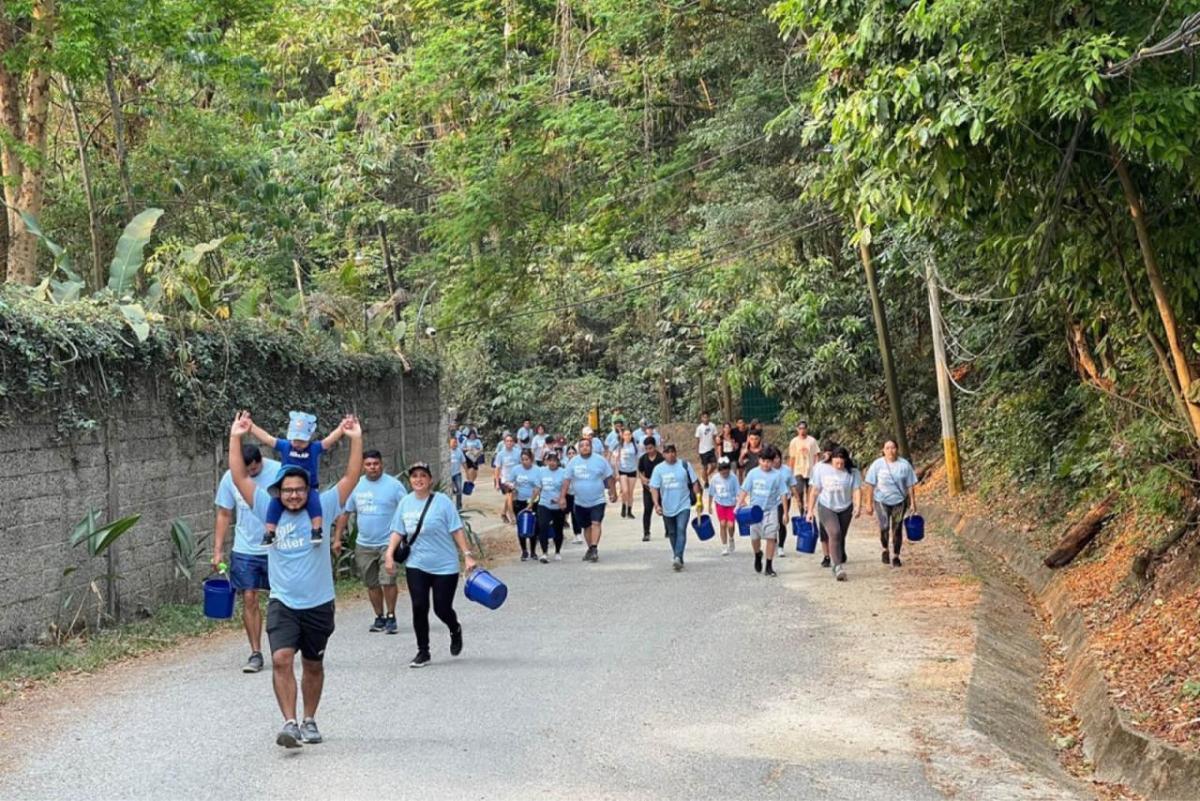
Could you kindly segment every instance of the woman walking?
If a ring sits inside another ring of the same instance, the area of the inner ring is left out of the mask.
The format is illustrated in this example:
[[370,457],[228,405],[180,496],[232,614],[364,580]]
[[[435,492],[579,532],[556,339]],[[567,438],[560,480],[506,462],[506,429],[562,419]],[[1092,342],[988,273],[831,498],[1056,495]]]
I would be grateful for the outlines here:
[[463,467],[465,456],[461,444],[456,436],[450,436],[448,440],[450,475],[456,508],[461,510],[463,493]]
[[[519,465],[513,469],[511,482],[513,487],[512,500],[514,519],[518,519],[518,539],[521,550],[521,561],[526,561],[530,558],[536,558],[536,537],[521,535],[519,527],[519,515],[528,509],[532,512],[531,501],[539,482],[540,469],[534,466],[532,451],[526,448],[521,451]],[[546,550],[543,546],[543,558]]]
[[728,555],[734,551],[736,538],[734,532],[736,505],[740,487],[737,477],[733,471],[731,461],[728,457],[722,456],[718,460],[716,473],[711,477],[705,492],[707,503],[707,511],[711,516],[714,512],[719,525],[722,548],[721,555]]
[[734,436],[733,426],[727,422],[722,425],[718,438],[720,456],[729,459],[731,464],[731,471],[733,465],[737,462],[740,451],[740,446]]
[[632,502],[634,490],[638,482],[637,472],[638,462],[638,450],[631,431],[625,428],[620,434],[620,441],[615,450],[614,460],[617,468],[619,485],[622,507],[621,514],[622,518],[635,518],[632,509]]
[[[570,515],[573,534],[574,535],[573,544],[579,545],[584,543],[582,535],[583,527],[579,519],[574,512],[574,505],[575,497],[573,493],[568,493],[566,497],[566,503],[563,510]],[[565,465],[578,454],[577,448],[573,445],[566,445],[564,456],[561,464]]]
[[846,448],[840,446],[833,450],[828,465],[811,476],[808,504],[810,522],[819,520],[828,540],[829,553],[835,579],[844,582],[847,578],[845,567],[845,542],[852,519],[862,514],[861,497],[862,479]]
[[476,429],[471,427],[462,443],[465,480],[473,483],[476,481],[478,468],[483,463],[484,455],[484,447]]
[[879,526],[882,551],[881,560],[884,565],[889,564],[888,538],[890,532],[892,543],[890,563],[892,567],[901,567],[900,553],[903,540],[903,520],[909,509],[916,513],[915,487],[917,483],[917,476],[910,462],[898,456],[898,448],[895,440],[889,439],[883,443],[882,456],[874,461],[868,469],[865,479],[866,489],[866,513],[874,513]]
[[463,647],[462,629],[453,606],[459,575],[459,553],[463,554],[465,574],[474,569],[475,560],[468,547],[461,519],[450,498],[444,494],[431,492],[432,474],[428,463],[416,462],[407,469],[412,491],[401,500],[392,519],[390,540],[385,557],[384,569],[393,576],[396,571],[395,551],[403,538],[412,549],[405,563],[406,580],[412,609],[413,627],[419,651],[410,663],[411,668],[422,668],[431,661],[430,649],[429,618],[432,596],[432,610],[450,631],[450,655],[459,656]]
[[687,525],[690,514],[692,493],[698,498],[701,491],[701,485],[692,467],[685,461],[678,460],[676,445],[669,443],[663,447],[664,460],[654,468],[648,485],[653,498],[656,513],[663,518],[673,553],[673,569],[677,572],[684,568],[684,554],[687,538]]
[[545,453],[545,465],[539,469],[538,484],[534,491],[533,502],[536,508],[537,522],[537,536],[541,543],[543,552],[540,562],[547,563],[548,541],[553,540],[555,550],[554,561],[561,561],[561,551],[565,518],[565,513],[559,504],[562,484],[566,477],[566,471],[561,468],[558,453],[553,449],[548,449]]

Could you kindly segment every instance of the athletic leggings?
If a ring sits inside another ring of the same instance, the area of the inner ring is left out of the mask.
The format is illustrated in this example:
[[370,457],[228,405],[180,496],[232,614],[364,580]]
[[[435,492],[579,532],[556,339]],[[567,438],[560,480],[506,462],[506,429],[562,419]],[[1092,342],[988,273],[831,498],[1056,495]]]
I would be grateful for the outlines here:
[[845,546],[845,541],[853,516],[853,506],[838,512],[833,511],[818,502],[817,509],[819,518],[828,538],[832,566],[846,563]]
[[542,546],[543,553],[547,553],[549,540],[553,539],[556,554],[560,552],[563,542],[563,534],[565,518],[565,510],[551,509],[539,504],[536,509],[537,519],[537,536]]
[[565,509],[572,510],[570,514],[573,534],[577,537],[582,534],[582,527],[573,511],[575,507],[575,499],[573,494],[567,494],[566,499],[567,504]]
[[[649,537],[651,529],[651,524],[654,514],[654,504],[653,497],[649,489],[643,486],[642,490],[643,504],[643,531],[645,536]],[[664,517],[664,533],[669,536],[669,531]]]
[[884,551],[888,551],[888,535],[890,529],[892,540],[892,551],[895,556],[899,556],[903,540],[903,520],[908,507],[908,500],[906,497],[901,503],[893,505],[875,501],[875,515],[880,528],[880,536],[881,546]]
[[459,578],[458,573],[442,575],[429,573],[410,567],[405,567],[406,578],[412,609],[413,628],[417,638],[418,650],[427,653],[429,649],[429,615],[431,594],[433,611],[452,633],[458,631],[459,623],[453,607],[453,602]]
[[786,543],[788,529],[788,525],[785,516],[784,506],[781,502],[777,509],[778,523],[778,529],[777,542],[780,549],[783,549]]

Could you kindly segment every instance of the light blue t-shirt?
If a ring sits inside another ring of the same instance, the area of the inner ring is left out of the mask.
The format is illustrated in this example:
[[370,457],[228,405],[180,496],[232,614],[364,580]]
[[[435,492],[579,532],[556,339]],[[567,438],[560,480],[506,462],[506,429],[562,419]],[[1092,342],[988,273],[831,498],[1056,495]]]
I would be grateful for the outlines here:
[[600,438],[594,436],[591,438],[592,450],[594,455],[603,455],[606,451],[604,443]]
[[360,479],[347,502],[345,511],[356,513],[358,530],[356,545],[367,547],[380,547],[388,544],[391,530],[390,524],[398,504],[408,490],[397,478],[385,473],[375,481],[371,481],[364,474]]
[[530,447],[533,452],[535,461],[541,461],[544,455],[546,447],[547,435],[539,433],[535,433],[532,437]]
[[639,427],[632,432],[633,441],[637,447],[639,456],[644,453],[644,441],[646,434],[643,429]]
[[502,445],[498,451],[493,461],[493,467],[500,469],[500,479],[502,483],[512,483],[512,474],[514,469],[520,465],[520,455],[521,449],[515,445],[511,449],[507,449]]
[[818,503],[831,511],[839,512],[851,507],[853,503],[853,490],[862,487],[862,480],[860,472],[856,469],[850,472],[839,470],[828,464],[825,468],[813,471],[810,481],[818,491]]
[[787,465],[782,465],[779,468],[772,468],[782,473],[785,479],[786,486],[789,492],[793,488],[797,486],[797,481],[794,474]]
[[[310,609],[334,600],[335,595],[332,574],[330,545],[332,538],[328,536],[315,546],[311,539],[312,530],[311,521],[305,509],[297,511],[284,510],[277,527],[275,543],[268,551],[268,574],[270,586],[270,597],[295,610]],[[320,494],[323,520],[333,520],[343,511],[336,485]],[[266,520],[272,496],[264,489],[258,488],[255,494],[252,512],[261,522]]]
[[514,486],[514,499],[520,501],[529,501],[538,483],[540,468],[531,465],[528,469],[520,464],[512,471],[511,482]]
[[479,458],[483,452],[483,442],[477,437],[471,438],[469,437],[463,441],[462,446],[464,453],[474,461],[479,463]]
[[573,456],[566,466],[566,478],[570,480],[569,492],[573,495],[576,505],[583,507],[592,507],[605,503],[605,480],[613,475],[610,463],[602,456],[595,453],[586,458],[581,455]]
[[558,501],[563,483],[567,476],[566,470],[561,466],[553,471],[548,467],[539,468],[538,481],[541,490],[538,505],[550,509],[557,510],[561,508]]
[[766,512],[772,512],[780,503],[782,499],[787,493],[787,484],[786,479],[781,471],[772,469],[768,472],[760,466],[753,469],[746,475],[744,485],[740,488],[747,493],[750,505],[761,507]]
[[[452,533],[464,527],[460,515],[449,497],[440,492],[431,494],[433,499],[422,523],[419,535],[413,544],[406,566],[436,575],[450,575],[459,572],[459,552]],[[414,493],[410,493],[401,500],[391,524],[391,530],[411,539],[416,530],[422,512],[428,499],[419,499]]]
[[688,465],[683,460],[678,460],[672,465],[665,461],[657,465],[652,472],[649,484],[651,488],[659,490],[661,507],[665,516],[673,517],[688,510],[690,506],[689,486],[695,479]]
[[457,445],[450,450],[449,458],[450,468],[450,473],[451,477],[461,474],[464,457],[464,453],[461,445]]
[[604,445],[607,452],[614,452],[620,444],[620,435],[615,430],[610,432],[605,436]]
[[636,472],[638,459],[639,456],[636,444],[631,442],[619,444],[618,457],[618,469],[622,472],[630,473]]
[[731,470],[727,478],[722,478],[719,472],[709,477],[709,484],[706,490],[706,494],[714,499],[714,502],[722,506],[729,507],[735,506],[740,487],[736,473]]
[[517,430],[515,437],[518,443],[527,442],[529,441],[532,435],[532,431],[524,426],[522,426]]
[[864,482],[872,486],[874,499],[889,505],[900,505],[907,496],[909,491],[918,481],[911,463],[901,457],[890,463],[883,457],[879,457],[869,466]]
[[[251,510],[234,485],[231,472],[227,470],[219,483],[215,499],[215,505],[223,509],[234,511],[235,523],[232,551],[248,555],[266,555],[269,549],[261,544],[266,532],[263,523],[252,514]],[[252,477],[257,487],[264,489],[272,483],[280,466],[280,462],[270,459],[263,459],[263,467],[257,476]]]

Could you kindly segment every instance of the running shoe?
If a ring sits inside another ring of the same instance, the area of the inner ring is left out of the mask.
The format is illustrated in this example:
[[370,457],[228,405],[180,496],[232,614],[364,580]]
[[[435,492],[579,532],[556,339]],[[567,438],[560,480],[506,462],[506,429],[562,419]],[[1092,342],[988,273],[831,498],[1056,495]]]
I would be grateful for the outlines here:
[[323,541],[323,532],[321,528],[312,529],[311,539],[311,543],[315,546],[321,544]]
[[538,557],[541,564],[546,564],[550,561],[547,554],[543,553]]
[[722,549],[721,554],[723,556],[728,556],[730,552],[730,550],[728,546],[724,546]]
[[580,545],[584,543],[583,538],[577,534],[573,540],[573,544]]
[[762,552],[756,552],[754,560],[754,568],[756,573],[761,573],[763,568],[763,557]]
[[419,651],[409,664],[409,668],[421,668],[429,664],[431,660],[431,657],[429,653],[425,651]]
[[261,652],[256,651],[251,653],[246,663],[242,669],[243,673],[256,673],[261,671],[264,666],[264,660]]
[[529,560],[529,556],[528,554],[523,552],[521,555],[520,560],[524,562]]
[[393,635],[398,634],[397,621],[394,615],[390,615],[386,618],[385,625],[385,630],[386,634]]
[[649,542],[651,538],[649,533],[645,533],[643,536],[642,541],[645,542]]
[[382,616],[376,616],[375,620],[368,629],[369,632],[379,632],[384,630],[386,626],[386,618]]
[[837,581],[846,581],[848,577],[842,565],[839,565],[834,568],[834,576]]
[[302,743],[302,735],[300,730],[295,721],[287,721],[283,726],[277,736],[276,741],[277,745],[290,749],[301,747]]
[[883,565],[888,565],[890,560],[888,551],[884,550],[881,554],[881,560]]
[[457,656],[461,654],[463,647],[463,635],[461,623],[456,631],[451,632],[450,652],[452,656]]
[[902,562],[898,556],[892,559],[891,563],[893,567],[902,567]]
[[682,560],[677,557],[673,558],[673,569],[676,573],[683,569],[683,565]]
[[320,743],[324,740],[313,718],[306,718],[300,726],[300,732],[303,742],[307,744],[315,744]]
[[764,575],[768,577],[776,577],[777,574],[771,565],[768,565],[765,570]]
[[272,531],[267,531],[262,540],[260,544],[264,547],[270,547],[274,545],[275,537],[275,533]]
[[831,561],[829,556],[824,556],[821,563],[821,568],[827,568],[831,567]]
[[787,555],[785,550],[784,550],[782,545],[780,545],[776,553],[776,558],[783,558]]

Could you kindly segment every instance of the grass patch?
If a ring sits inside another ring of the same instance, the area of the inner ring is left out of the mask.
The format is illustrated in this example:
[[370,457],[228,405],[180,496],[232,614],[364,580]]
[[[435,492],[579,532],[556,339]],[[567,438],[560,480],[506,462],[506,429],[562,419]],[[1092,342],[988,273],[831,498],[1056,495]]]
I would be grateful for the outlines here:
[[[70,673],[91,673],[121,661],[168,649],[190,638],[221,630],[239,630],[241,626],[240,601],[232,620],[215,621],[203,616],[202,604],[163,604],[148,618],[89,633],[56,645],[32,645],[0,651],[0,704],[5,703],[21,690],[33,683],[55,680],[60,675]],[[361,582],[355,578],[341,578],[335,584],[338,601],[345,601],[366,595]],[[265,614],[266,598],[262,597],[259,603]]]

